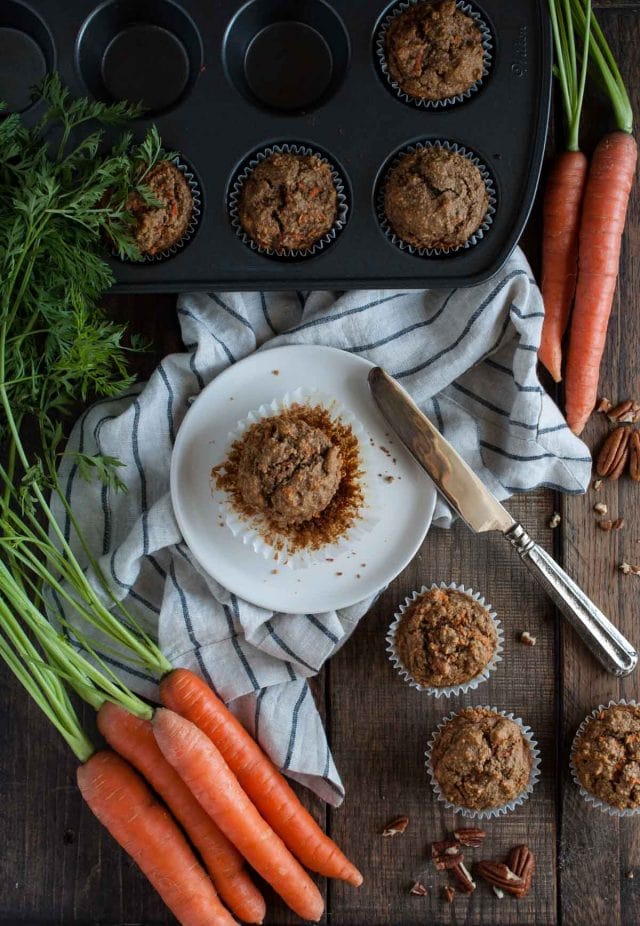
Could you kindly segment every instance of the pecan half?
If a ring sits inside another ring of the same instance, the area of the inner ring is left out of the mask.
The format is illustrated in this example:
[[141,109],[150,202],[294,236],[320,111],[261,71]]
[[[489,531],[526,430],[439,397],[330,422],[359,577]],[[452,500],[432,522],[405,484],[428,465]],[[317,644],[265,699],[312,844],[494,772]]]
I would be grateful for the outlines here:
[[634,565],[624,561],[619,565],[619,569],[623,574],[627,574],[640,575],[640,565]]
[[596,468],[597,474],[602,477],[617,480],[624,470],[629,454],[629,443],[631,435],[631,429],[625,426],[616,429],[611,432],[604,442],[597,459]]
[[614,407],[609,409],[606,413],[610,421],[614,423],[629,423],[637,421],[640,410],[640,405],[634,400],[628,399],[621,402]]
[[436,869],[441,870],[451,869],[464,860],[464,856],[461,850],[461,845],[456,839],[448,839],[432,843],[431,850],[431,855]]
[[495,861],[482,861],[477,864],[476,869],[479,875],[491,885],[496,887],[519,898],[525,894],[527,890],[524,880],[513,872],[506,864]]
[[478,848],[486,837],[486,832],[479,828],[471,828],[466,828],[454,830],[453,835],[463,847]]
[[525,889],[523,893],[518,896],[525,896],[530,891],[533,877],[535,870],[535,860],[532,852],[527,845],[519,845],[512,848],[507,859],[507,865],[513,872],[524,881]]
[[460,862],[452,869],[452,873],[458,883],[459,889],[462,893],[469,894],[476,890],[476,884],[468,870],[462,862]]
[[395,818],[386,825],[380,834],[385,837],[391,837],[405,832],[409,823],[409,816],[401,816],[396,818]]
[[640,432],[637,431],[633,431],[630,438],[629,445],[629,474],[632,480],[636,481],[640,481]]

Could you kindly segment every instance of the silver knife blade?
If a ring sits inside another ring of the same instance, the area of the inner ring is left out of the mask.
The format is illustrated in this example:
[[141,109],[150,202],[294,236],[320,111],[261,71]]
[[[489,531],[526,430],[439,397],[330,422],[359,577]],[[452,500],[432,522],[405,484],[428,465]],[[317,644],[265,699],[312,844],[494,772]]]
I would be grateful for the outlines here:
[[437,429],[421,411],[408,394],[395,380],[380,367],[375,367],[370,371],[368,379],[372,395],[385,418],[416,459],[432,479],[441,493],[474,532],[498,531],[505,532],[514,526],[515,521],[501,503],[497,500],[453,447],[445,440]]

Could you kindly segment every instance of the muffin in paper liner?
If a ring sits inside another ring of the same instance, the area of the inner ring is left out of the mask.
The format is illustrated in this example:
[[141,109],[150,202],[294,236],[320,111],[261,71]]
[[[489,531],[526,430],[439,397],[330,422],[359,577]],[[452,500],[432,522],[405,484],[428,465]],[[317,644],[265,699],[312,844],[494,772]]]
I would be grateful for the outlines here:
[[111,251],[113,257],[125,263],[146,264],[158,263],[172,257],[185,247],[195,234],[198,228],[202,211],[202,193],[197,179],[190,166],[177,155],[170,160],[182,173],[189,186],[193,203],[191,216],[185,233],[179,240],[169,247],[154,255],[143,254],[138,260],[132,260],[120,257],[115,250]]
[[[219,510],[225,524],[235,536],[240,538],[244,544],[251,545],[256,553],[278,564],[292,568],[306,568],[335,557],[354,547],[379,521],[379,496],[374,476],[375,465],[370,444],[362,425],[338,400],[317,390],[309,390],[299,387],[249,413],[230,434],[225,454],[225,460],[233,444],[242,438],[247,429],[260,420],[275,416],[295,406],[306,405],[310,408],[320,407],[328,413],[333,420],[349,427],[357,441],[360,462],[358,480],[364,500],[352,524],[340,537],[314,549],[289,549],[286,534],[281,534],[261,515],[246,516],[235,508],[231,499],[225,491],[216,489],[214,482],[213,491],[223,493],[219,503]],[[223,468],[223,463],[215,469]],[[271,536],[265,538],[266,531]]]
[[470,819],[488,819],[505,815],[520,806],[530,795],[540,776],[540,755],[537,743],[530,728],[519,718],[515,717],[513,713],[485,705],[471,705],[476,709],[483,709],[500,715],[516,723],[520,728],[530,748],[532,761],[529,780],[525,789],[515,798],[501,806],[475,810],[453,804],[443,794],[433,771],[432,759],[433,747],[443,729],[459,712],[453,711],[443,719],[431,736],[425,755],[426,759],[425,763],[430,779],[432,787],[438,800],[442,802],[449,810]]
[[576,748],[579,740],[589,723],[597,718],[600,712],[615,706],[625,706],[640,707],[639,703],[634,700],[621,699],[617,701],[611,700],[605,705],[601,704],[590,713],[582,722],[577,730],[572,743],[569,762],[571,774],[574,782],[579,790],[581,797],[589,804],[604,813],[616,817],[630,817],[640,815],[640,807],[621,809],[607,803],[589,792],[581,783],[574,760]]
[[[475,690],[482,682],[486,681],[502,659],[504,640],[502,626],[491,606],[480,593],[453,582],[449,583],[439,582],[427,587],[423,585],[419,591],[415,591],[401,603],[388,630],[386,641],[390,661],[403,679],[412,687],[421,692],[425,692],[437,698],[463,694],[470,690]],[[488,663],[477,675],[467,681],[453,686],[441,687],[424,686],[415,680],[402,662],[397,652],[395,643],[397,630],[406,611],[424,593],[438,588],[455,590],[469,596],[484,608],[490,616],[496,632],[496,647],[492,656]]]
[[425,0],[403,0],[401,2],[393,4],[384,17],[377,31],[375,41],[375,52],[379,69],[388,88],[404,103],[425,110],[436,110],[451,107],[461,103],[468,99],[481,88],[489,73],[493,62],[493,38],[491,30],[478,9],[466,0],[456,0],[457,9],[472,19],[480,30],[483,50],[483,71],[481,77],[464,91],[453,96],[435,100],[426,99],[413,96],[405,91],[392,77],[389,71],[386,56],[386,42],[387,32],[393,20],[399,15]]
[[[349,207],[346,185],[340,173],[333,162],[323,154],[308,146],[289,143],[267,147],[254,154],[235,179],[228,196],[228,212],[232,227],[242,242],[252,250],[268,257],[279,259],[299,259],[312,257],[318,254],[328,245],[332,244],[347,223]],[[257,165],[275,153],[284,153],[315,157],[330,168],[332,178],[337,194],[337,214],[332,228],[310,247],[298,249],[287,248],[279,250],[262,247],[245,232],[239,217],[239,203],[243,185]]]
[[[409,145],[398,151],[386,168],[376,193],[376,214],[381,227],[387,239],[400,249],[414,255],[422,257],[438,257],[451,255],[476,245],[490,229],[497,206],[497,197],[493,179],[488,169],[475,153],[456,143],[447,140],[433,139]],[[412,154],[418,150],[431,147],[439,147],[464,156],[474,164],[479,170],[487,192],[488,200],[488,207],[481,225],[463,244],[448,248],[422,248],[405,242],[393,229],[385,212],[385,190],[388,177],[406,155]]]

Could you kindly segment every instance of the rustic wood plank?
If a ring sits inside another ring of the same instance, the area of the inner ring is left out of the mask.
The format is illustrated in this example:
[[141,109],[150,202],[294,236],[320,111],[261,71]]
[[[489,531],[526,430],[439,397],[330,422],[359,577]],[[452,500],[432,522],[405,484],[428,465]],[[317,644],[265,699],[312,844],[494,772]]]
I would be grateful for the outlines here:
[[[638,697],[638,672],[620,683],[599,669],[593,661],[585,658],[572,633],[562,631],[562,732],[561,773],[563,785],[560,865],[561,907],[564,926],[607,923],[628,924],[640,922],[640,895],[635,885],[640,874],[640,836],[636,822],[614,820],[586,806],[567,775],[568,750],[576,728],[587,712],[612,698]],[[638,586],[616,569],[621,560],[640,561],[640,526],[638,522],[638,487],[625,478],[585,497],[564,500],[564,560],[568,570],[633,642],[640,644],[637,616]],[[640,248],[640,191],[637,181],[631,203],[621,262],[621,272],[601,378],[601,393],[620,398],[639,393],[640,363],[637,350],[638,332],[637,294],[640,290],[640,272],[637,259]],[[626,79],[636,114],[640,111],[640,16],[637,11],[621,8],[600,11],[599,18]],[[619,533],[608,534],[597,530],[592,505],[604,500],[613,516],[624,515],[627,527]],[[590,447],[596,447],[606,431],[605,422],[595,415],[585,431],[585,438]],[[597,122],[588,134],[595,140],[603,129]],[[635,869],[636,880],[627,879],[626,873]]]
[[[450,923],[453,914],[439,892],[448,879],[434,869],[428,857],[429,843],[450,831],[456,818],[435,801],[424,768],[423,754],[428,738],[442,716],[467,704],[487,704],[512,711],[532,727],[542,749],[543,776],[531,799],[514,813],[485,825],[488,835],[484,848],[469,852],[470,860],[503,856],[515,844],[527,842],[536,854],[538,871],[534,891],[524,901],[497,900],[487,885],[481,884],[470,899],[458,895],[454,902],[456,920],[471,923],[554,923],[556,915],[555,879],[554,726],[554,611],[516,557],[499,536],[475,536],[462,525],[450,531],[432,530],[414,562],[390,585],[344,649],[332,661],[330,669],[331,736],[335,757],[345,779],[348,797],[343,808],[330,813],[331,834],[363,868],[365,883],[357,893],[341,884],[330,885],[331,915],[340,925]],[[417,587],[439,580],[460,582],[482,592],[495,607],[505,626],[505,658],[492,678],[467,697],[436,700],[407,686],[394,672],[385,653],[384,635],[398,602]],[[553,539],[547,525],[553,501],[548,491],[511,501],[510,510],[549,548]],[[411,818],[406,834],[384,839],[378,833],[388,820],[403,813]],[[429,898],[409,896],[410,883],[418,877],[430,888]],[[527,629],[538,639],[535,648],[523,646],[516,634]]]

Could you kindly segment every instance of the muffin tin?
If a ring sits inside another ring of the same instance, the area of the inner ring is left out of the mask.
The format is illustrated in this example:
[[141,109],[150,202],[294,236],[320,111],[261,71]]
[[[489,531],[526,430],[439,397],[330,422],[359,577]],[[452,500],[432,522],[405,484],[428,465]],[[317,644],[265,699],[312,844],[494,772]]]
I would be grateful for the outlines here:
[[[202,193],[200,225],[190,241],[165,260],[144,264],[113,263],[119,291],[246,290],[450,287],[470,285],[488,279],[499,270],[517,242],[532,206],[543,155],[551,91],[551,41],[545,0],[481,0],[470,2],[492,34],[491,66],[479,89],[457,104],[433,109],[416,107],[398,97],[379,67],[376,42],[381,24],[397,4],[368,0],[220,0],[213,5],[203,0],[109,0],[92,9],[79,0],[54,5],[44,0],[7,0],[0,8],[0,96],[32,121],[40,115],[40,104],[29,107],[27,86],[55,66],[72,92],[104,99],[143,97],[149,112],[132,126],[138,136],[155,121],[167,148],[179,151],[196,174]],[[376,194],[386,169],[398,152],[415,143],[442,139],[465,148],[486,166],[495,187],[495,212],[490,228],[473,246],[448,254],[425,256],[398,248],[385,233],[376,214]],[[348,210],[346,225],[333,242],[310,256],[279,258],[248,248],[234,231],[229,215],[229,194],[239,174],[260,150],[289,143],[323,151],[344,179]]]

